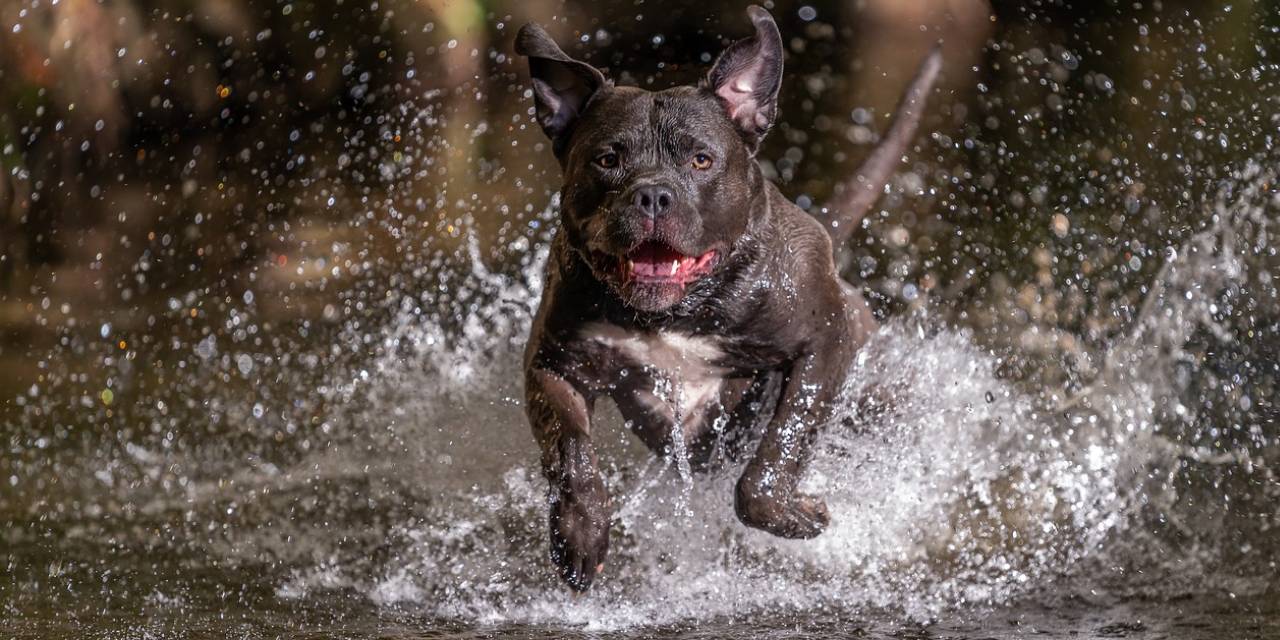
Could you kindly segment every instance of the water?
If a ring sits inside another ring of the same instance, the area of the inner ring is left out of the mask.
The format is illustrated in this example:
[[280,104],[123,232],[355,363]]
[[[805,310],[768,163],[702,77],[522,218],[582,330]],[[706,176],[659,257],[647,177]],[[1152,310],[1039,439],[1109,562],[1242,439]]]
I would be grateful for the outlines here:
[[[1097,381],[1069,398],[1050,398],[996,375],[1003,358],[976,344],[972,332],[939,322],[928,311],[886,323],[851,370],[850,397],[875,387],[874,401],[853,406],[824,436],[807,485],[829,501],[834,525],[813,542],[783,541],[739,525],[731,509],[733,470],[689,478],[676,460],[656,460],[636,447],[615,416],[604,416],[605,465],[618,508],[607,577],[585,597],[560,589],[545,558],[543,489],[519,404],[518,363],[544,256],[533,251],[516,279],[487,271],[474,252],[462,252],[469,289],[478,292],[471,313],[443,321],[406,301],[370,342],[376,355],[361,368],[320,375],[325,410],[303,410],[322,422],[316,443],[286,461],[192,449],[171,451],[146,436],[97,453],[72,452],[60,478],[18,477],[18,485],[43,481],[45,491],[17,509],[27,520],[8,533],[5,609],[16,630],[44,627],[42,611],[73,611],[61,624],[124,625],[125,634],[175,634],[192,619],[216,635],[240,629],[251,637],[306,631],[337,637],[415,637],[428,627],[448,637],[613,632],[701,637],[773,631],[771,638],[860,631],[869,637],[923,634],[1012,637],[1038,629],[1082,629],[1106,636],[1160,632],[1192,638],[1200,618],[1223,634],[1276,632],[1274,588],[1277,481],[1267,460],[1276,453],[1274,403],[1259,395],[1243,414],[1261,422],[1220,427],[1212,410],[1187,417],[1176,403],[1186,366],[1194,335],[1232,339],[1219,305],[1260,276],[1249,264],[1280,212],[1268,176],[1253,168],[1217,208],[1217,221],[1171,253],[1129,335],[1110,351]],[[214,391],[201,402],[222,408],[233,435],[241,422],[271,423],[299,412],[246,400],[242,392]],[[1250,487],[1223,493],[1238,502],[1201,502],[1208,481],[1200,467],[1216,467],[1213,489],[1234,480]],[[1259,531],[1245,542],[1216,535],[1237,518]],[[1241,431],[1231,444],[1200,442],[1208,429]],[[293,362],[255,364],[259,376],[287,376]],[[1197,398],[1206,401],[1251,397],[1222,388]],[[969,621],[982,616],[1013,619],[1008,626]],[[1170,621],[1164,599],[1189,611]],[[1257,326],[1260,340],[1275,340],[1277,328]]]
[[[814,541],[783,541],[739,525],[730,505],[736,468],[692,474],[679,453],[656,459],[627,433],[614,409],[600,406],[596,433],[616,512],[607,571],[590,593],[576,597],[560,586],[547,561],[544,487],[521,405],[520,358],[555,221],[555,171],[533,130],[499,131],[528,105],[503,83],[507,60],[477,95],[437,88],[409,98],[351,73],[352,91],[377,96],[361,125],[335,132],[347,118],[321,117],[319,129],[269,121],[280,140],[318,138],[288,170],[250,161],[280,192],[250,189],[264,178],[211,173],[165,181],[150,196],[190,189],[204,203],[156,218],[157,234],[108,225],[113,253],[69,265],[1,300],[31,321],[4,335],[0,411],[0,635],[22,637],[560,638],[565,637],[793,638],[1280,637],[1280,477],[1280,372],[1279,203],[1272,142],[1276,93],[1267,7],[1231,11],[1215,6],[1177,15],[1149,9],[1115,19],[1114,36],[1088,32],[1045,46],[1061,18],[1027,15],[991,36],[984,99],[944,101],[937,128],[891,188],[864,241],[842,255],[847,276],[865,285],[884,323],[850,371],[844,413],[822,436],[806,488],[828,499],[833,526]],[[840,86],[842,75],[821,67],[827,6],[805,6],[807,49],[796,50],[790,121],[772,136],[767,165],[797,200],[822,201],[823,176],[843,168],[822,139],[797,133],[820,125],[803,87]],[[1208,47],[1152,76],[1128,76],[1108,47],[1144,46],[1140,60],[1164,60],[1189,42]],[[266,203],[290,213],[215,227],[237,207]],[[239,241],[243,255],[182,273],[191,250],[228,251]],[[1026,86],[1036,72],[1066,88],[1041,94]],[[1225,35],[1246,13],[1263,25],[1234,39]],[[669,47],[698,35],[654,25]],[[851,115],[850,141],[868,133],[866,113]],[[1151,43],[1152,25],[1168,25],[1176,37]],[[114,234],[146,248],[133,254]]]

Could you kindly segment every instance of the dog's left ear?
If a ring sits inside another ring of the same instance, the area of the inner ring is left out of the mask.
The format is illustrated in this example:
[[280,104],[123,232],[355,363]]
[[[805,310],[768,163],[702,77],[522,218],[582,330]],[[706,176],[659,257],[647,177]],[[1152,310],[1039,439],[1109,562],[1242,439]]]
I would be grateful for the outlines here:
[[522,27],[516,36],[515,52],[528,57],[536,110],[536,119],[552,142],[557,155],[561,152],[576,120],[592,96],[607,84],[601,71],[587,63],[574,59],[565,54],[545,30],[537,24],[529,23]]
[[783,44],[778,28],[768,11],[753,4],[747,11],[755,29],[755,35],[734,42],[720,55],[707,77],[707,84],[719,99],[729,118],[737,125],[753,152],[775,121],[783,68]]

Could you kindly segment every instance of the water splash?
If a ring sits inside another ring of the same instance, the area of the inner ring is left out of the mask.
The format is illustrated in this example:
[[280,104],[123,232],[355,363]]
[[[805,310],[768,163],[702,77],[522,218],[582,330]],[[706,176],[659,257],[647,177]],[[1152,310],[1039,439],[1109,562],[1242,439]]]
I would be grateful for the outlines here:
[[[1223,192],[1212,224],[1169,255],[1131,331],[1114,345],[1096,382],[1065,402],[996,375],[1002,357],[978,346],[974,336],[926,316],[891,322],[872,339],[851,370],[846,416],[823,435],[805,488],[828,500],[834,524],[821,538],[805,542],[784,541],[741,526],[731,510],[734,469],[686,479],[630,445],[616,415],[604,415],[597,431],[606,444],[603,460],[618,509],[607,576],[589,595],[574,599],[555,582],[546,557],[544,491],[517,398],[519,346],[532,311],[544,255],[527,262],[524,283],[492,276],[472,253],[471,283],[502,304],[476,307],[453,332],[408,309],[389,328],[367,384],[373,419],[392,408],[401,442],[415,442],[383,467],[389,473],[415,475],[431,489],[417,497],[431,504],[391,529],[387,561],[324,564],[294,574],[277,589],[286,598],[342,585],[374,601],[442,617],[484,622],[566,624],[605,629],[744,615],[747,611],[816,611],[884,608],[924,620],[957,605],[995,605],[1020,596],[1083,562],[1106,556],[1107,545],[1130,534],[1153,502],[1175,507],[1176,489],[1145,482],[1147,471],[1184,455],[1207,460],[1209,452],[1173,444],[1164,409],[1193,336],[1205,331],[1227,340],[1216,306],[1222,294],[1258,273],[1247,257],[1264,245],[1278,208],[1269,177],[1253,167],[1240,175],[1241,192]],[[1205,429],[1202,417],[1184,415],[1183,424]],[[1249,460],[1247,453],[1220,462]]]
[[[887,611],[922,621],[957,607],[996,605],[1034,593],[1077,569],[1120,563],[1188,571],[1210,584],[1225,548],[1210,535],[1218,523],[1183,502],[1223,476],[1204,473],[1205,466],[1221,467],[1268,486],[1252,494],[1262,502],[1278,498],[1266,459],[1275,446],[1274,423],[1256,432],[1244,421],[1239,442],[1220,434],[1237,430],[1194,398],[1181,397],[1205,371],[1197,340],[1241,340],[1227,305],[1243,309],[1246,296],[1275,299],[1266,264],[1276,259],[1270,236],[1279,208],[1269,173],[1250,168],[1214,204],[1214,222],[1171,253],[1131,331],[1114,343],[1100,377],[1069,401],[997,374],[1007,354],[983,347],[981,336],[950,326],[936,313],[893,320],[874,336],[850,371],[846,414],[823,434],[805,488],[827,499],[834,519],[829,532],[810,542],[783,541],[739,524],[731,499],[737,469],[695,476],[649,454],[628,434],[615,410],[601,409],[595,433],[616,509],[607,574],[588,596],[574,598],[559,584],[547,557],[545,488],[521,405],[520,354],[539,295],[546,250],[524,250],[514,273],[490,269],[474,241],[430,259],[387,299],[388,317],[376,330],[353,323],[337,338],[340,349],[372,355],[336,362],[320,382],[324,439],[295,459],[266,457],[253,449],[161,451],[129,442],[98,474],[149,518],[178,512],[186,526],[174,544],[231,566],[270,567],[275,597],[292,602],[342,592],[378,607],[470,623],[524,623],[618,629],[769,613]],[[1254,548],[1236,553],[1240,566],[1278,551],[1262,547],[1275,517],[1255,522]],[[1150,539],[1153,525],[1166,522],[1191,544],[1166,563],[1168,542]],[[290,360],[253,364],[265,376],[275,367],[300,398],[311,394],[310,379],[289,376]],[[216,397],[229,422],[254,420],[251,399],[240,411]],[[1235,594],[1266,588],[1265,562],[1256,581],[1229,581]],[[1240,403],[1239,384],[1211,399]]]

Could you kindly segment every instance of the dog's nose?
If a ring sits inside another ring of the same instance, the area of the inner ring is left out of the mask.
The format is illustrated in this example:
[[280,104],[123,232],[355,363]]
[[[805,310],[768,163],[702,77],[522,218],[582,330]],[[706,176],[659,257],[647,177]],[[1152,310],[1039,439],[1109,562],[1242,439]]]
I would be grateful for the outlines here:
[[657,185],[648,185],[636,189],[633,198],[633,203],[642,211],[648,215],[655,217],[664,213],[673,205],[675,198],[673,191],[665,186]]

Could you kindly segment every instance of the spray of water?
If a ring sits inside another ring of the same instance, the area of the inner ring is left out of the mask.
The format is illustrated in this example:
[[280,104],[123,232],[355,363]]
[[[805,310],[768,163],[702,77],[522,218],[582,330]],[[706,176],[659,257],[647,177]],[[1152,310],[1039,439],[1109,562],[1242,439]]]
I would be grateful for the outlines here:
[[[605,462],[617,510],[607,578],[588,595],[574,600],[553,578],[546,559],[544,489],[519,403],[519,352],[536,300],[545,255],[531,253],[518,280],[491,274],[472,250],[464,284],[478,292],[467,314],[447,318],[430,314],[430,294],[404,301],[380,341],[380,357],[341,388],[346,396],[367,399],[349,419],[370,425],[386,424],[400,448],[371,452],[364,461],[343,449],[340,464],[402,477],[418,487],[400,496],[423,501],[402,521],[390,525],[385,558],[343,561],[335,550],[311,554],[334,559],[294,571],[277,589],[281,597],[295,597],[330,588],[354,589],[376,603],[405,607],[435,616],[492,622],[563,623],[610,629],[736,615],[752,610],[814,611],[883,608],[926,619],[954,606],[1002,603],[1105,553],[1157,502],[1176,514],[1177,487],[1148,481],[1149,471],[1186,456],[1222,464],[1260,463],[1245,453],[1212,453],[1173,434],[1166,418],[1187,343],[1202,332],[1230,340],[1217,309],[1223,294],[1258,274],[1251,257],[1275,251],[1265,245],[1278,208],[1268,175],[1251,167],[1217,200],[1211,225],[1171,251],[1132,329],[1110,349],[1098,380],[1065,402],[996,376],[1002,357],[978,346],[974,336],[925,316],[892,321],[873,338],[850,371],[845,415],[824,434],[806,488],[828,499],[834,524],[813,542],[783,541],[739,525],[730,506],[735,468],[692,477],[678,462],[656,461],[630,444],[617,416],[602,410],[595,437],[606,442]],[[1172,406],[1184,425],[1205,430],[1207,418]]]

